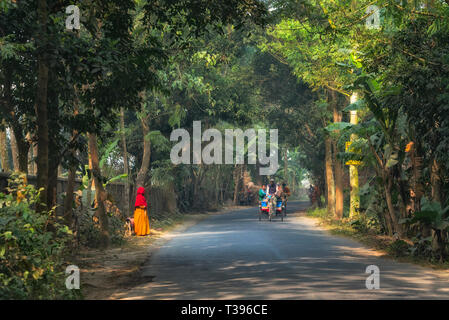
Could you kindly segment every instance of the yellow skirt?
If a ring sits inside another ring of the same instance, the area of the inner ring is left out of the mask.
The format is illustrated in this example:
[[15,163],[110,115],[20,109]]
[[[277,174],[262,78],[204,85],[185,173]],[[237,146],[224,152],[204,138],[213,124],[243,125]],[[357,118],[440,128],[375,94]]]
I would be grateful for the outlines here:
[[148,217],[146,208],[139,207],[135,209],[134,216],[134,224],[135,234],[138,236],[143,236],[148,235],[150,234],[150,230],[149,219]]

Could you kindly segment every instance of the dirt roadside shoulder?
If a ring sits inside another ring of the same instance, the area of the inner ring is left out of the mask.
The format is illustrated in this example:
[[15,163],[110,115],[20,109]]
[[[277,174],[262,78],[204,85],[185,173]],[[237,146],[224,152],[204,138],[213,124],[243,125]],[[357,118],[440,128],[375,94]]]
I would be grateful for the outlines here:
[[339,237],[349,239],[358,243],[366,249],[363,253],[373,256],[394,261],[400,263],[410,264],[424,268],[426,270],[430,271],[435,275],[449,281],[449,263],[432,262],[427,259],[408,255],[397,255],[389,249],[395,241],[394,237],[370,233],[361,233],[348,227],[347,225],[329,222],[329,220],[318,217],[308,215],[307,210],[303,210],[297,213],[297,216],[310,221],[317,229],[322,231],[333,237]]
[[140,269],[151,256],[153,252],[157,250],[173,237],[177,233],[182,232],[209,217],[215,215],[225,214],[229,212],[249,208],[240,206],[230,206],[214,212],[209,212],[194,214],[186,214],[181,216],[182,218],[163,228],[151,229],[151,235],[147,237],[128,237],[122,246],[110,248],[106,250],[92,249],[81,250],[77,256],[74,264],[80,267],[80,283],[84,298],[87,300],[99,300],[108,299],[117,293],[129,290],[141,282]]

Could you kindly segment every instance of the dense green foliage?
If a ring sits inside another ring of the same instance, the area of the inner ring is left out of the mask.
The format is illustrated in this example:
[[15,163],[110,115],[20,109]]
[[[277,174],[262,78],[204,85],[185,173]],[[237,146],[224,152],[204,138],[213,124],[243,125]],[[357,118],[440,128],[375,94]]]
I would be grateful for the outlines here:
[[[416,244],[408,253],[444,261],[449,255],[448,213],[449,197],[449,123],[446,114],[449,108],[449,1],[339,0],[208,1],[136,0],[83,1],[79,6],[82,13],[80,30],[65,30],[65,9],[72,1],[50,0],[0,1],[0,152],[2,168],[35,174],[40,192],[39,203],[33,187],[25,186],[27,201],[18,202],[14,192],[2,195],[2,241],[11,246],[3,254],[2,263],[10,269],[0,272],[2,281],[12,281],[15,291],[8,291],[7,296],[21,298],[60,297],[60,289],[43,289],[44,283],[55,283],[60,263],[62,253],[23,265],[12,258],[33,229],[41,236],[23,256],[43,255],[45,250],[62,250],[66,240],[56,219],[45,208],[58,207],[66,225],[76,236],[76,244],[96,247],[122,243],[125,218],[131,216],[137,186],[146,186],[151,218],[158,226],[168,213],[215,209],[229,202],[237,203],[250,183],[256,188],[269,178],[259,175],[260,164],[206,165],[174,165],[170,160],[171,147],[170,134],[174,129],[184,128],[192,135],[192,121],[202,121],[202,129],[279,129],[279,171],[272,176],[279,182],[286,180],[296,197],[305,197],[304,183],[314,184],[317,207],[316,215],[336,220],[362,233],[382,234],[411,240]],[[380,21],[378,28],[367,27],[366,21],[377,15],[371,5],[377,5]],[[348,172],[348,161],[358,161],[359,182]],[[58,176],[67,178],[64,193],[57,192]],[[391,252],[403,251],[404,242],[395,242]],[[110,187],[118,182],[122,189],[113,197]],[[44,250],[44,241],[52,242]]]
[[67,290],[65,286],[65,275],[66,259],[72,239],[71,233],[67,226],[60,224],[52,211],[39,213],[34,209],[39,199],[39,192],[33,187],[24,183],[25,176],[15,176],[9,181],[8,194],[0,193],[0,298],[5,299],[54,299],[77,298],[77,291]]

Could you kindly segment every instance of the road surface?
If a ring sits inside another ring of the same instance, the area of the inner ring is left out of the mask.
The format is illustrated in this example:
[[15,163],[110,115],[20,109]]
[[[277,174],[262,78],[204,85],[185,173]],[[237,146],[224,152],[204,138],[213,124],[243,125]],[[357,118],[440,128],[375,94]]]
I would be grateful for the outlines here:
[[[266,220],[258,221],[256,207],[219,215],[215,215],[183,231],[171,235],[171,239],[155,252],[143,268],[141,284],[130,290],[115,297],[125,299],[449,299],[449,279],[446,273],[381,258],[379,253],[349,239],[333,236],[316,226],[316,221],[296,213],[291,215],[283,222],[279,220],[271,222]],[[380,290],[368,290],[365,283],[368,276],[366,267],[374,264],[380,269]],[[289,211],[298,211],[306,207],[306,203],[290,202]]]

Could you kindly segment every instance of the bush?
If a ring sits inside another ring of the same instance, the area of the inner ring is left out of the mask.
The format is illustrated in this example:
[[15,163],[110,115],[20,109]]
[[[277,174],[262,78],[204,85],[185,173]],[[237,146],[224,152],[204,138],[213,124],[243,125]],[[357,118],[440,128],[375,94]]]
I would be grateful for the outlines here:
[[[100,238],[101,232],[98,219],[95,215],[96,210],[89,207],[84,200],[84,204],[78,205],[75,209],[75,215],[77,218],[77,224],[75,228],[79,244],[92,248],[98,248],[100,244]],[[112,245],[121,245],[125,242],[124,237],[125,235],[124,220],[121,213],[115,205],[111,201],[107,201],[105,207],[108,216],[110,239]]]
[[0,193],[0,299],[62,299],[73,298],[80,293],[76,290],[67,290],[65,286],[65,266],[64,259],[67,246],[72,238],[70,229],[59,224],[53,210],[45,212],[36,212],[35,208],[39,198],[39,192],[32,186],[26,184],[26,175],[13,175],[9,181],[8,193]]
[[361,233],[366,233],[370,232],[379,233],[381,232],[381,225],[378,219],[375,215],[365,214],[367,213],[361,213],[358,217],[357,219],[351,221],[350,224],[355,230]]
[[387,247],[387,252],[390,254],[395,257],[399,257],[406,256],[409,252],[410,251],[409,249],[410,247],[408,243],[402,240],[396,240]]
[[421,233],[419,233],[416,235],[417,236],[412,238],[413,243],[413,247],[411,248],[410,249],[411,254],[414,256],[424,257],[429,259],[430,261],[433,257],[432,238],[432,236],[427,237],[423,237]]

